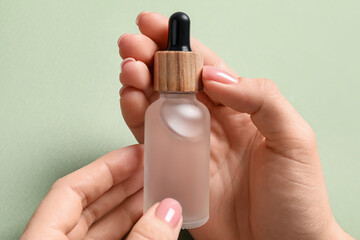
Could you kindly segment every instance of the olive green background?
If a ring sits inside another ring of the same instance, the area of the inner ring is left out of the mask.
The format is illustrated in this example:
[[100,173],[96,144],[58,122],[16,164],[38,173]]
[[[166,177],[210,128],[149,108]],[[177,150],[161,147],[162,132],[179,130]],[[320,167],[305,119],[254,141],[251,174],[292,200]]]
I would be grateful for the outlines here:
[[243,77],[266,77],[274,80],[284,94],[311,125],[316,133],[330,201],[335,216],[341,226],[356,238],[360,238],[360,155],[359,151],[360,117],[360,58],[360,28],[359,1],[292,0],[202,1],[186,0],[178,1],[110,1],[52,1],[48,0],[20,1],[0,1],[0,239],[15,239],[19,237],[32,214],[55,180],[91,162],[107,152],[136,142],[121,117],[118,92],[121,86],[118,79],[121,59],[118,54],[117,39],[124,32],[138,32],[135,22],[136,15],[143,10],[159,12],[167,16],[178,10],[188,13],[192,21],[192,35],[213,49]]

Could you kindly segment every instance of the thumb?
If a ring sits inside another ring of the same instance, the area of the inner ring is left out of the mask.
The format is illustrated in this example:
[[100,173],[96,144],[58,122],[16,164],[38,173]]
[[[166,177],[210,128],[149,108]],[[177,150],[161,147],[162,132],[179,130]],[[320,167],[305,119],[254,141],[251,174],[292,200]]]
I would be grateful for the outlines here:
[[275,143],[276,146],[286,145],[291,142],[312,142],[310,140],[315,139],[312,129],[300,115],[296,111],[281,93],[273,82],[267,79],[243,78],[233,76],[228,73],[214,67],[208,66],[204,66],[202,71],[204,89],[207,94],[214,102],[222,104],[231,108],[239,112],[250,114],[253,123],[267,140],[267,144]]
[[127,238],[129,240],[142,239],[161,239],[168,240],[177,239],[181,228],[182,222],[182,209],[180,204],[174,199],[167,198],[158,203],[154,204],[140,219],[134,226]]

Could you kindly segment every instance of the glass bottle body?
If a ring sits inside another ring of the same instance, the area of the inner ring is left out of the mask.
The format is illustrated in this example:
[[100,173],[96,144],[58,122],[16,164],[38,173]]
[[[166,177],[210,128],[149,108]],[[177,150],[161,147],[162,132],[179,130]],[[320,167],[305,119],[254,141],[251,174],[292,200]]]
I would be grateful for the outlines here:
[[167,198],[174,198],[181,204],[183,211],[183,223],[182,228],[191,228],[198,227],[207,222],[209,215],[209,175],[210,133],[210,116],[206,107],[196,99],[196,93],[160,93],[160,98],[148,107],[145,117],[145,138],[144,161],[144,212],[155,203]]

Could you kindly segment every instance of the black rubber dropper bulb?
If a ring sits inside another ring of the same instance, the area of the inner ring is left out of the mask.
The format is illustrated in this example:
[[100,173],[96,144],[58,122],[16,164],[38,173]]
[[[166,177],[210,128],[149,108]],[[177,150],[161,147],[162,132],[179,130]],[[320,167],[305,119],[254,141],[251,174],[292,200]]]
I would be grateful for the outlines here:
[[169,20],[167,50],[170,51],[191,51],[190,44],[190,19],[187,14],[186,14],[182,12],[177,12],[173,14],[172,14]]

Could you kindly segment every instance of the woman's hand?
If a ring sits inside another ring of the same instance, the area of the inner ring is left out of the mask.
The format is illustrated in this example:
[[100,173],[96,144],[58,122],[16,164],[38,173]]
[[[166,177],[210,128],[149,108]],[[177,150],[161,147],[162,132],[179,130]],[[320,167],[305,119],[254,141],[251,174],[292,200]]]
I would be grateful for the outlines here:
[[[210,175],[210,220],[202,227],[190,230],[191,234],[197,239],[343,239],[349,237],[337,224],[332,214],[329,204],[317,149],[315,137],[311,128],[282,95],[272,81],[265,79],[241,78],[213,52],[196,40],[192,39],[192,50],[204,54],[203,82],[205,91],[198,94],[198,98],[208,107],[211,115],[211,152]],[[118,43],[123,61],[120,77],[123,87],[120,92],[120,103],[124,119],[138,141],[142,144],[144,137],[144,117],[146,109],[158,96],[151,88],[153,58],[155,51],[165,49],[167,40],[168,18],[156,13],[142,12],[137,18],[137,24],[142,34],[125,34],[120,37]]]
[[92,163],[58,180],[52,187],[35,212],[20,240],[31,240],[50,239],[54,240],[71,239],[121,239],[133,228],[126,239],[177,239],[182,224],[181,207],[178,202],[172,199],[166,199],[154,205],[142,216],[143,156],[143,146],[135,145],[111,152]]

